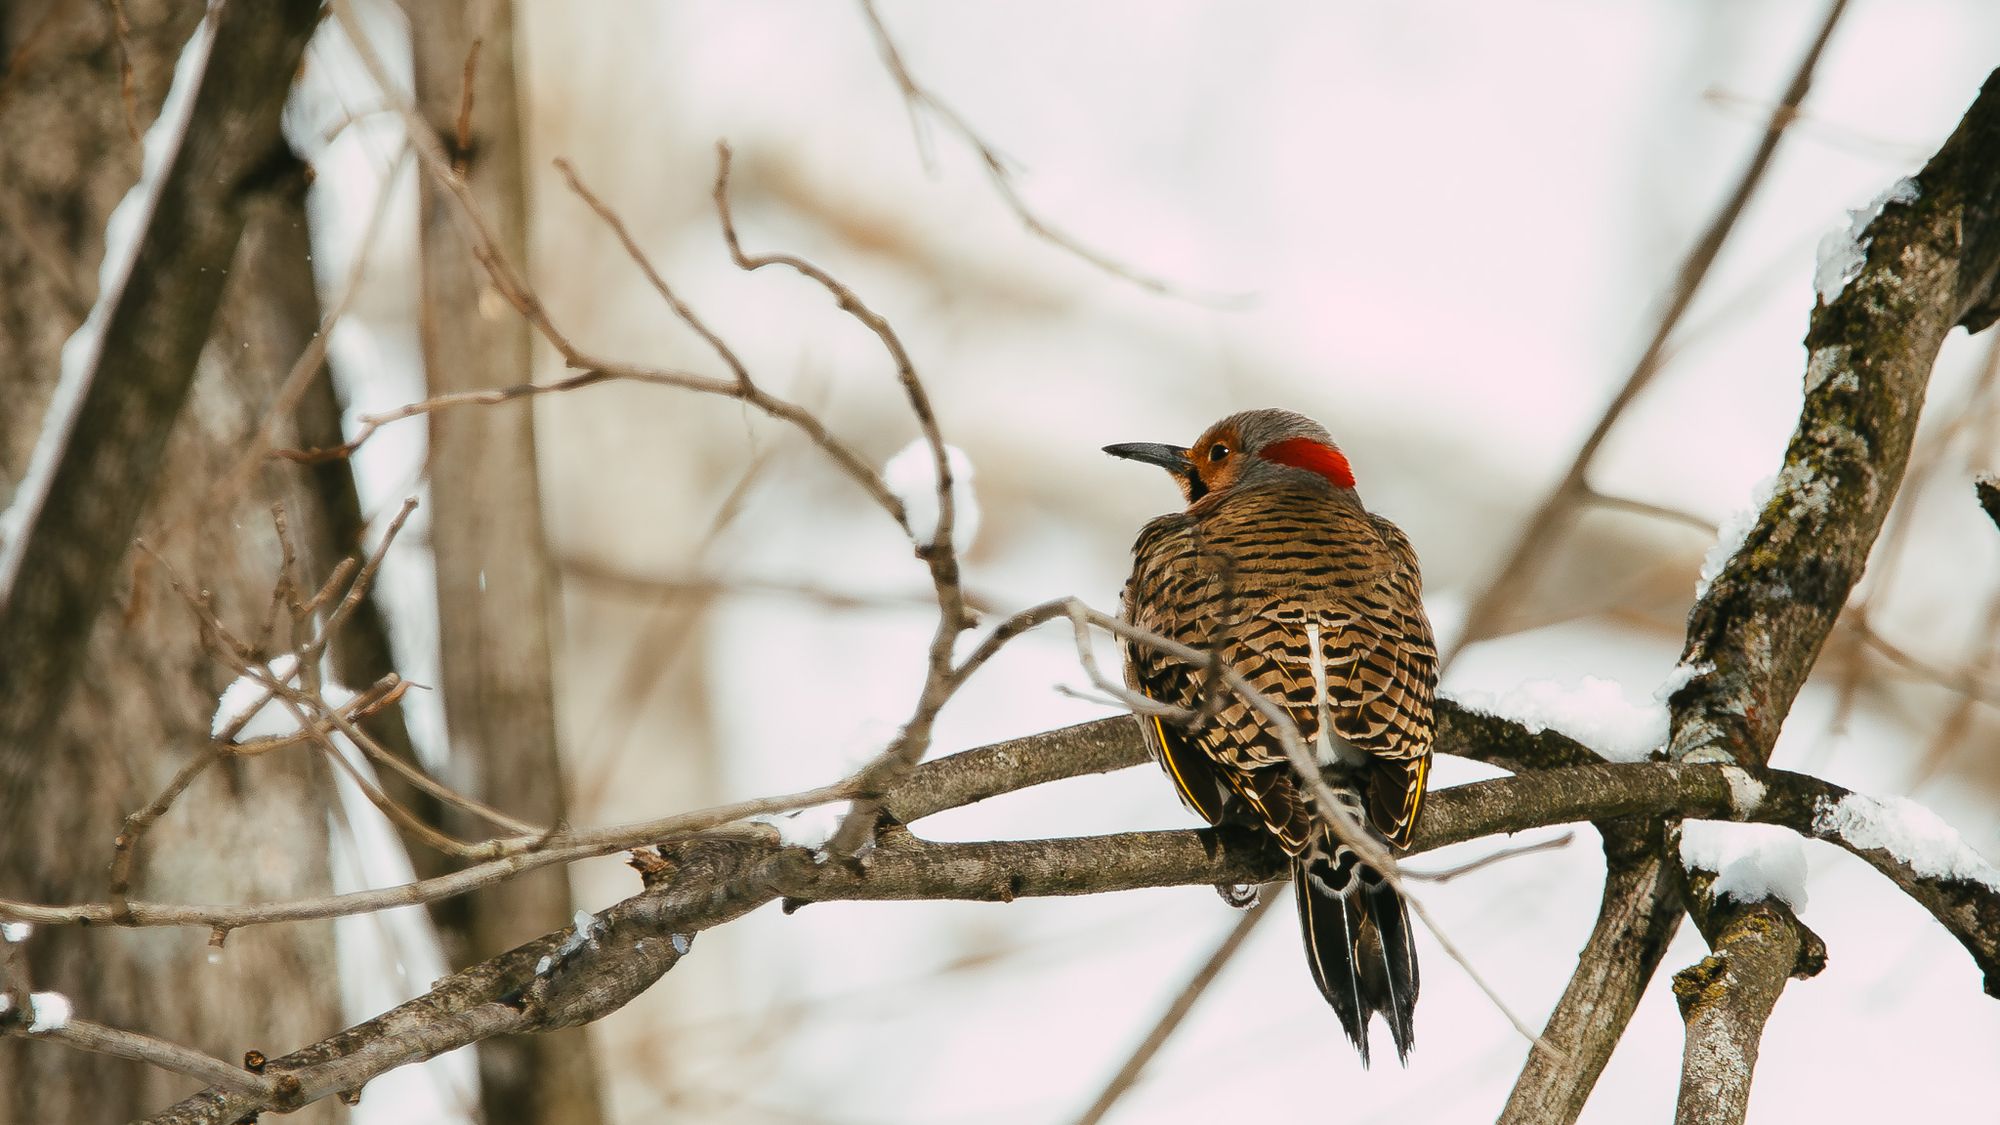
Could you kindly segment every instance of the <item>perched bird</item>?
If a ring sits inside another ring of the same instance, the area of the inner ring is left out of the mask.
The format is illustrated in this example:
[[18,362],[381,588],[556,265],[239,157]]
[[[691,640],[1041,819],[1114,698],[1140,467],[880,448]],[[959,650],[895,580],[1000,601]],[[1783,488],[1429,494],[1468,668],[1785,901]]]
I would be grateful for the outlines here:
[[[1321,425],[1297,413],[1268,409],[1234,414],[1211,426],[1190,448],[1144,443],[1107,446],[1107,454],[1165,467],[1183,492],[1187,508],[1146,523],[1134,545],[1135,566],[1124,592],[1125,619],[1140,629],[1210,654],[1288,712],[1353,821],[1386,845],[1408,847],[1421,810],[1433,740],[1437,658],[1415,553],[1398,527],[1361,506],[1347,460]],[[1407,908],[1395,889],[1336,837],[1266,718],[1201,665],[1178,660],[1141,641],[1125,642],[1127,683],[1150,699],[1191,714],[1193,718],[1139,715],[1147,742],[1187,805],[1211,824],[1240,823],[1269,833],[1292,859],[1292,876],[1311,973],[1366,1064],[1370,1018],[1379,1011],[1387,1021],[1400,1059],[1407,1063],[1419,978]]]

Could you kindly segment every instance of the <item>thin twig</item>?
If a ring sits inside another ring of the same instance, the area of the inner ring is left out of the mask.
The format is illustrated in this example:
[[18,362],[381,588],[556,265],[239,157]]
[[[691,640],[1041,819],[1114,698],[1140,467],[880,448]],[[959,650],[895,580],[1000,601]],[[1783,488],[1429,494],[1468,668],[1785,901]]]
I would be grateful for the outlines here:
[[113,19],[114,40],[119,56],[119,85],[120,101],[129,138],[136,147],[143,140],[138,118],[139,113],[135,88],[135,74],[132,59],[131,25],[123,0],[107,0]]
[[[791,598],[830,610],[903,610],[934,605],[934,594],[913,589],[898,592],[866,593],[809,584],[701,574],[652,574],[621,568],[611,563],[581,555],[567,555],[557,560],[564,575],[606,596],[659,606],[681,600],[704,601],[719,598]],[[991,601],[981,602],[968,595],[968,604],[984,614],[993,612]]]
[[[607,361],[582,351],[562,332],[516,268],[507,259],[463,177],[457,175],[436,134],[401,94],[346,0],[331,0],[330,8],[355,45],[355,51],[391,109],[403,119],[409,142],[423,168],[445,191],[453,218],[461,225],[474,257],[499,293],[561,355],[568,366],[582,374],[547,386],[551,390],[568,390],[609,381],[631,381],[673,386],[736,399],[801,431],[907,530],[901,503],[866,462],[829,431],[819,419],[801,407],[754,387],[746,390],[740,383]],[[450,406],[492,403],[547,392],[534,385],[475,392],[467,397],[446,396],[379,417],[379,423]],[[354,440],[332,450],[295,453],[301,457],[345,456],[374,430],[365,424]]]
[[[1567,1125],[1575,1120],[1635,1011],[1638,993],[1657,966],[1660,948],[1678,925],[1680,910],[1661,870],[1679,866],[1670,847],[1665,854],[1608,856],[1606,891],[1588,950],[1546,1026],[1548,1039],[1559,1041],[1569,1056],[1560,1066],[1533,1055],[1525,1064],[1500,1119],[1502,1125]],[[1552,549],[1588,484],[1588,468],[1611,429],[1662,367],[1670,339],[1764,177],[1779,144],[1809,90],[1816,67],[1847,6],[1847,0],[1832,0],[1813,40],[1796,67],[1785,92],[1769,116],[1759,143],[1732,191],[1684,260],[1672,295],[1648,345],[1556,487],[1523,530],[1492,583],[1474,601],[1451,652],[1491,634],[1502,610],[1522,597],[1539,562]],[[1637,832],[1623,828],[1605,830],[1606,847],[1649,844],[1661,834],[1655,829]],[[1676,728],[1693,706],[1684,700],[1673,709]]]
[[[1223,682],[1262,718],[1313,799],[1320,817],[1340,842],[1350,848],[1404,898],[1447,955],[1459,964],[1517,1030],[1539,1049],[1559,1057],[1562,1053],[1547,1043],[1518,1016],[1435,921],[1426,908],[1404,885],[1399,866],[1389,850],[1351,816],[1323,777],[1316,758],[1302,736],[1291,714],[1226,665],[1213,665]],[[1149,646],[1197,666],[1211,663],[1208,656],[1071,601],[1071,614],[1125,638]]]
[[1404,879],[1434,884],[1447,883],[1463,876],[1512,859],[1565,848],[1574,841],[1574,832],[1565,831],[1545,840],[1501,849],[1458,865],[1434,871],[1417,871],[1404,867],[1403,874]]
[[[244,713],[252,716],[274,700],[283,706],[293,719],[298,737],[284,735],[265,750],[303,739],[322,749],[356,784],[362,793],[386,816],[432,848],[451,855],[469,857],[477,853],[478,845],[457,839],[434,829],[390,799],[351,763],[332,738],[335,731],[358,744],[369,739],[342,710],[327,703],[319,689],[289,684],[288,677],[297,675],[303,684],[311,683],[306,672],[316,668],[319,655],[342,617],[337,611],[321,631],[292,652],[292,669],[282,677],[252,655],[251,649],[220,622],[204,593],[194,590],[171,565],[154,553],[151,557],[162,567],[169,585],[195,615],[200,632],[211,652],[239,678],[252,678],[265,689],[258,704]],[[415,504],[407,502],[372,561],[376,563]],[[354,588],[364,588],[373,578],[373,566],[364,566]],[[396,684],[383,685],[384,692],[394,692]]]
[[181,767],[163,790],[148,804],[125,818],[113,844],[113,857],[109,867],[108,893],[114,904],[123,903],[129,892],[140,844],[151,827],[205,770],[226,758],[229,752],[224,746],[211,745],[206,751]]
[[1277,899],[1277,895],[1268,892],[1257,903],[1245,910],[1222,941],[1204,961],[1162,1013],[1152,1029],[1109,1081],[1089,1108],[1078,1118],[1077,1125],[1098,1125],[1117,1101],[1137,1083],[1144,1069],[1183,1022],[1202,994],[1234,956]]
[[1601,445],[1638,396],[1659,372],[1667,345],[1765,176],[1781,140],[1809,90],[1817,64],[1846,7],[1847,0],[1834,0],[1813,42],[1793,74],[1786,91],[1769,116],[1758,145],[1730,193],[1682,262],[1665,308],[1649,342],[1573,458],[1563,476],[1524,527],[1493,580],[1471,604],[1462,629],[1444,656],[1447,661],[1463,646],[1490,637],[1503,610],[1518,603],[1540,561],[1553,550],[1577,503],[1587,495],[1587,472]]
[[466,173],[472,148],[472,122],[474,107],[475,78],[483,41],[476,38],[470,44],[462,69],[460,101],[455,130],[454,172],[462,178]]
[[[296,416],[298,404],[314,379],[322,374],[335,329],[346,316],[362,286],[377,238],[396,193],[386,189],[380,191],[361,233],[353,259],[332,304],[321,317],[317,329],[287,373],[233,464],[220,476],[201,506],[157,537],[169,543],[177,533],[193,527],[202,526],[232,505],[262,464],[272,457],[284,455],[272,447],[280,425]],[[407,145],[397,151],[384,178],[384,184],[394,182],[409,154]]]
[[725,242],[735,265],[748,272],[775,265],[788,268],[825,289],[839,308],[871,332],[891,358],[907,402],[932,457],[937,515],[929,542],[920,542],[898,504],[899,523],[917,544],[917,556],[928,565],[939,608],[939,620],[928,649],[925,678],[915,711],[889,746],[861,772],[864,797],[856,801],[827,846],[830,854],[846,857],[856,854],[870,837],[881,810],[874,795],[886,791],[926,754],[935,718],[954,690],[952,655],[956,638],[973,624],[961,585],[959,562],[953,536],[956,519],[953,475],[949,455],[929,395],[902,340],[889,321],[823,268],[789,253],[747,255],[735,226],[728,196],[732,154],[727,144],[718,144],[718,168],[713,195]]
[[1584,485],[1583,499],[1594,506],[1678,524],[1711,537],[1717,533],[1717,527],[1713,522],[1699,515],[1676,508],[1626,497],[1599,492]]
[[196,1050],[143,1033],[110,1027],[90,1020],[71,1018],[61,1027],[33,1034],[33,1038],[55,1042],[77,1049],[142,1063],[236,1093],[259,1097],[270,1097],[276,1089],[275,1081],[252,1073]]
[[[442,982],[425,997],[273,1066],[299,1079],[305,1100],[348,1088],[428,1053],[495,1035],[594,1021],[622,1006],[686,952],[692,937],[780,897],[798,903],[951,899],[1001,902],[1015,897],[1088,894],[1150,886],[1264,882],[1282,873],[1284,857],[1268,844],[1210,831],[1131,832],[1099,837],[981,843],[932,843],[900,830],[882,835],[867,867],[816,861],[806,848],[785,846],[766,825],[757,830],[677,840],[641,860],[649,889],[596,915],[617,939],[580,952],[572,969],[608,987],[565,991],[533,967],[564,935],[546,935]],[[1588,765],[1525,774],[1441,790],[1411,849],[1418,852],[1545,823],[1670,814],[1777,824],[1843,845],[1881,870],[1931,910],[1991,972],[2000,972],[2000,872],[1988,867],[1951,880],[1923,879],[1885,850],[1849,839],[1823,822],[1822,809],[1848,798],[1847,790],[1807,775],[1764,769],[1749,779],[1764,787],[1764,799],[1751,806],[1738,799],[1747,771],[1732,765],[1649,762]],[[1950,902],[1937,896],[1948,888],[1965,898]],[[10,904],[0,903],[0,918],[16,913]],[[216,1120],[175,1116],[163,1120]]]
[[50,925],[114,925],[138,927],[192,927],[227,931],[251,926],[368,914],[402,906],[427,904],[473,891],[530,870],[605,855],[713,829],[754,816],[791,811],[853,797],[852,783],[838,783],[811,790],[738,802],[633,824],[515,841],[498,841],[482,850],[499,855],[457,872],[387,888],[248,905],[186,905],[132,900],[121,907],[95,903],[49,906],[0,898],[0,919]]
[[[633,237],[620,216],[585,185],[573,166],[566,159],[558,158],[553,162],[570,189],[591,209],[613,234],[627,254],[649,283],[678,319],[698,335],[730,370],[739,388],[745,391],[753,390],[755,384],[746,366],[731,346],[685,303],[665,280]],[[727,158],[725,153],[719,179],[727,177]],[[726,205],[719,205],[726,231],[728,223]]]
[[1217,308],[1241,307],[1249,302],[1247,295],[1201,294],[1175,283],[1137,271],[1050,225],[1031,209],[1019,192],[1012,163],[987,142],[957,111],[915,81],[872,0],[860,0],[861,9],[884,63],[904,99],[917,139],[918,147],[928,167],[930,156],[921,131],[922,111],[929,111],[977,155],[999,197],[1031,234],[1105,273],[1150,292]]

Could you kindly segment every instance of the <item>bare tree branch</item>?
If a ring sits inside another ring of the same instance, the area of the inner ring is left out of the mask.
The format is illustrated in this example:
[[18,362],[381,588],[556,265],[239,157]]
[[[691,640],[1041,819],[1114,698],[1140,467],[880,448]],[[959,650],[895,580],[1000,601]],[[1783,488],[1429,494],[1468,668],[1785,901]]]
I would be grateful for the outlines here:
[[1846,8],[1848,0],[1833,0],[1816,36],[1794,72],[1785,93],[1771,111],[1759,143],[1732,190],[1683,261],[1667,303],[1652,336],[1628,376],[1576,454],[1565,474],[1524,528],[1491,584],[1476,598],[1446,659],[1465,645],[1492,636],[1502,612],[1522,599],[1536,561],[1563,533],[1577,504],[1590,497],[1587,472],[1599,448],[1628,408],[1661,369],[1670,340],[1754,194],[1761,185],[1781,141],[1808,92],[1819,61]]
[[[1265,883],[1284,876],[1284,858],[1262,838],[1225,830],[1138,832],[1086,838],[978,843],[937,843],[891,827],[857,865],[823,862],[807,849],[786,846],[766,827],[664,843],[658,857],[639,859],[650,889],[600,914],[609,935],[574,954],[573,979],[548,962],[567,935],[551,934],[448,978],[431,993],[346,1033],[270,1064],[281,1077],[277,1109],[357,1086],[369,1078],[421,1057],[496,1034],[572,1025],[613,1012],[678,960],[697,933],[778,898],[793,907],[813,902],[942,899],[1001,902],[1020,897],[1064,896],[1163,886]],[[1948,878],[1923,875],[1886,850],[1842,838],[1825,816],[1849,791],[1807,775],[1776,771],[1750,773],[1732,765],[1657,763],[1576,766],[1440,790],[1411,850],[1417,853],[1487,835],[1576,820],[1675,815],[1776,824],[1841,845],[1875,865],[1932,911],[1989,971],[2000,962],[2000,870]],[[209,1090],[154,1121],[229,1121],[261,1103]],[[992,748],[977,753],[1001,776],[1012,767]],[[1005,787],[996,776],[959,790],[969,795]]]
[[[1682,817],[1762,822],[1842,846],[1876,866],[1962,942],[2000,996],[2000,873],[1966,849],[1948,864],[1896,852],[1891,833],[1849,828],[1868,801],[1816,778],[1767,769],[1770,747],[1865,561],[1905,472],[1916,416],[1939,342],[1954,325],[1977,331],[2000,317],[2000,71],[1949,142],[1867,232],[1867,267],[1814,317],[1806,402],[1778,490],[1744,548],[1693,609],[1683,663],[1698,673],[1672,700],[1673,735],[1661,762],[1609,765],[1571,741],[1442,704],[1440,747],[1503,764],[1520,775],[1434,793],[1416,851],[1497,833],[1590,819],[1603,830],[1608,862],[1603,908],[1579,969],[1514,1091],[1504,1121],[1569,1122],[1577,1116],[1684,912],[1692,912],[1716,954],[1681,975],[1689,1034],[1682,1100],[1684,1120],[1740,1120],[1763,1023],[1791,971],[1816,967],[1824,948],[1783,906],[1708,902],[1708,873],[1681,870],[1675,826]],[[729,151],[724,147],[714,193],[727,249],[743,270],[784,265],[816,284],[884,345],[933,460],[939,521],[913,535],[940,609],[915,712],[886,750],[857,774],[817,789],[609,828],[578,830],[499,818],[506,836],[438,845],[473,866],[385,891],[219,907],[128,901],[117,877],[110,904],[40,905],[0,901],[0,917],[59,923],[213,927],[217,944],[230,928],[430,902],[573,859],[652,844],[633,858],[647,889],[571,929],[545,935],[449,977],[419,999],[246,1075],[202,1053],[93,1025],[50,1040],[142,1059],[216,1085],[154,1119],[221,1121],[351,1093],[387,1070],[498,1035],[579,1027],[619,1009],[689,953],[696,935],[776,899],[789,910],[818,901],[995,900],[1180,885],[1257,883],[1282,875],[1283,860],[1268,843],[1230,830],[1128,833],[1079,839],[933,843],[907,830],[927,815],[1028,786],[1137,763],[1145,753],[1129,718],[1087,724],[924,763],[938,711],[1000,648],[1031,628],[1065,618],[1093,682],[1128,706],[1145,707],[1091,663],[1091,626],[1165,646],[1072,598],[1042,604],[999,622],[964,660],[954,660],[957,635],[974,625],[952,546],[952,463],[916,367],[889,321],[828,272],[794,255],[746,255],[728,205]],[[732,379],[600,363],[563,338],[522,276],[506,216],[485,214],[469,183],[477,44],[465,53],[457,97],[427,125],[392,92],[436,193],[437,218],[458,224],[491,285],[581,373],[563,382],[448,393],[367,424],[624,379],[734,398],[802,430],[909,532],[911,517],[880,475],[802,406],[770,396],[660,277],[614,213],[561,164],[575,192],[605,220],[677,317],[710,342]],[[237,754],[313,741],[346,767],[332,733],[372,746],[354,722],[402,685],[391,675],[361,701],[333,707],[319,689],[317,658],[372,577],[374,564],[339,572],[313,595],[296,581],[290,539],[281,531],[286,557],[262,629],[230,634],[199,595],[188,595],[221,662],[262,679],[302,732]],[[1653,341],[1527,536],[1545,542],[1592,493],[1585,476],[1596,447],[1664,360],[1669,337],[1769,161],[1846,4],[1836,0],[1736,192],[1690,255]],[[29,496],[29,531],[0,547],[0,754],[12,754],[22,730],[6,640],[16,602],[13,563],[41,558],[43,494]],[[1263,908],[1244,918],[1089,1113],[1101,1118],[1240,944]],[[842,800],[855,804],[827,848],[796,848],[746,815]],[[910,79],[872,6],[862,3],[911,105],[930,105],[979,149],[1009,200],[1033,227],[992,151]],[[301,685],[261,668],[243,637],[271,637],[289,609]],[[1469,618],[1463,644],[1535,565],[1526,540]],[[1304,778],[1320,779],[1294,728],[1278,716]],[[1350,841],[1394,881],[1394,859],[1358,837]],[[71,442],[42,484],[59,483],[83,443]],[[199,762],[170,783],[159,810],[198,773]],[[529,753],[553,753],[553,733],[526,739]],[[1268,719],[1271,702],[1230,681]],[[93,385],[67,405],[88,411]],[[379,82],[380,61],[356,41]],[[456,152],[438,141],[455,123]],[[392,817],[396,804],[364,785]]]
[[[1781,903],[1766,900],[1747,904],[1725,901],[1694,908],[1714,951],[1697,964],[1675,974],[1674,991],[1687,1028],[1676,1125],[1735,1125],[1743,1121],[1764,1025],[1789,977],[1815,975],[1825,964],[1825,946]],[[1707,903],[1705,890],[1690,896],[1690,902]]]
[[175,1043],[142,1033],[110,1027],[89,1020],[72,1018],[61,1027],[33,1034],[38,1038],[77,1049],[142,1063],[199,1080],[239,1096],[266,1098],[274,1093],[274,1083],[224,1061]]
[[1077,1125],[1097,1125],[1124,1094],[1136,1085],[1145,1068],[1183,1022],[1200,997],[1242,946],[1259,922],[1268,914],[1278,895],[1266,893],[1260,900],[1245,910],[1223,940],[1177,993],[1147,1035],[1115,1073],[1095,1100],[1077,1120]]
[[1543,1030],[1542,1037],[1564,1055],[1531,1052],[1498,1120],[1504,1125],[1573,1121],[1579,1116],[1684,914],[1677,891],[1682,878],[1662,853],[1662,823],[1638,819],[1601,823],[1608,870],[1598,917],[1579,957],[1577,968]]
[[927,110],[976,153],[998,195],[1029,233],[1111,276],[1150,292],[1219,307],[1242,305],[1245,297],[1195,293],[1175,283],[1137,271],[1049,224],[1028,205],[1015,182],[1015,171],[1008,159],[978,134],[964,117],[915,80],[872,0],[860,0],[860,6],[883,61],[904,99],[928,167],[930,155],[924,145],[920,115]]
[[1710,668],[1675,695],[1674,756],[1762,763],[1863,567],[1902,481],[1926,388],[1941,344],[1955,326],[1978,331],[2000,314],[1994,274],[2000,270],[2000,72],[1994,73],[1953,134],[1914,181],[1916,197],[1908,203],[1890,202],[1862,234],[1868,263],[1835,300],[1816,309],[1806,341],[1809,352],[1805,403],[1774,492],[1754,527],[1691,614],[1683,664]]
[[[1781,138],[1796,117],[1822,53],[1846,6],[1846,0],[1834,0],[1813,42],[1797,68],[1783,98],[1772,110],[1759,143],[1737,184],[1684,261],[1653,336],[1564,475],[1526,525],[1492,582],[1472,601],[1461,630],[1444,655],[1446,665],[1466,645],[1495,634],[1503,611],[1521,601],[1535,572],[1582,503],[1593,502],[1628,508],[1636,506],[1594,493],[1588,482],[1588,468],[1611,430],[1667,361],[1671,339],[1772,161]],[[1607,1025],[1580,1017],[1567,1021],[1579,1033],[1600,1034]],[[1519,1104],[1549,1104],[1542,1092],[1516,1090]],[[1560,1122],[1572,1121],[1583,1103],[1579,1097],[1570,1115],[1548,1118]],[[1559,1070],[1565,1079],[1575,1072],[1566,1067]],[[1633,984],[1641,989],[1650,972]]]
[[[0,121],[0,210],[10,231],[0,239],[0,392],[0,459],[17,472],[30,442],[42,449],[10,498],[0,552],[19,561],[0,606],[0,884],[7,892],[69,900],[103,893],[106,860],[122,816],[145,804],[202,743],[215,702],[194,631],[180,614],[151,612],[161,584],[129,551],[136,528],[184,525],[270,401],[277,379],[301,352],[317,321],[303,231],[304,169],[284,149],[277,122],[319,8],[318,3],[135,5],[126,43],[151,160],[132,147],[117,108],[120,54],[106,4],[64,5],[50,11],[59,30],[31,61],[8,42],[7,79],[20,80]],[[96,1022],[145,1031],[219,1057],[242,1035],[290,1042],[321,1033],[339,1013],[330,926],[304,925],[257,935],[211,968],[199,938],[161,943],[107,935],[37,943],[38,975]],[[219,877],[242,899],[299,897],[323,887],[327,861],[324,775],[305,754],[259,763],[257,786],[203,785],[185,798],[138,878],[144,892],[166,897]],[[24,1040],[0,1048],[0,1120],[126,1120],[190,1085],[176,1074]],[[257,480],[251,512],[212,521],[185,545],[226,616],[255,615],[270,588],[260,573],[275,554],[256,507],[284,495],[302,513],[292,473]],[[41,278],[38,257],[21,264],[14,237],[58,252],[60,273]],[[260,837],[253,863],[222,841],[248,832]],[[241,999],[284,989],[285,1004],[245,1005]],[[91,324],[81,335],[71,298],[80,293]],[[11,6],[0,20],[16,31],[28,14]]]
[[[486,801],[544,825],[567,821],[570,801],[557,736],[553,649],[561,633],[560,601],[544,523],[534,409],[525,403],[512,409],[432,412],[428,417],[441,690],[455,779]],[[527,214],[522,127],[516,88],[515,21],[511,3],[449,4],[402,0],[410,27],[416,107],[433,133],[453,137],[452,172],[488,218],[500,252],[513,262],[526,262]],[[474,392],[493,382],[531,382],[534,335],[525,319],[485,315],[492,284],[471,253],[450,191],[433,175],[421,181],[421,323],[426,389],[432,395]],[[480,1054],[481,1102],[488,1125],[592,1125],[603,1120],[594,1056],[583,1031],[561,1036],[503,1040]],[[553,867],[496,885],[469,899],[461,961],[560,924],[575,910],[568,869]]]
[[[1916,182],[1915,201],[1892,204],[1863,231],[1868,263],[1836,299],[1816,310],[1807,341],[1806,401],[1775,494],[1744,543],[1692,610],[1682,665],[1700,670],[1671,700],[1671,758],[1762,764],[1870,552],[1904,473],[1923,397],[1941,342],[1953,326],[1981,329],[1997,316],[1993,276],[2000,267],[2000,164],[2000,73],[1996,73]],[[1543,1089],[1523,1089],[1532,1075],[1525,1071],[1512,1105],[1524,1107],[1516,1122],[1572,1122],[1583,1100],[1552,1098]],[[1585,1031],[1606,1058],[1623,1025],[1601,1022]],[[2000,988],[1995,961],[1973,943],[1990,992]],[[1605,915],[1599,925],[1638,927],[1651,912],[1634,911],[1622,922]],[[1678,862],[1669,853],[1649,903],[1667,892],[1662,879]],[[1556,1017],[1583,1029],[1582,1012],[1559,1008]],[[1829,13],[1829,28],[1844,6],[1837,1]],[[1559,1113],[1527,1109],[1561,1103]]]
[[881,809],[876,794],[886,791],[928,753],[934,720],[963,677],[955,677],[952,659],[955,639],[973,624],[963,593],[953,532],[956,518],[952,467],[929,396],[902,339],[889,322],[825,269],[787,252],[750,255],[743,250],[730,207],[728,191],[732,152],[726,144],[718,144],[719,165],[713,195],[729,254],[737,267],[751,272],[775,265],[789,269],[824,289],[841,309],[873,334],[888,354],[931,456],[935,476],[936,522],[926,543],[904,518],[903,524],[931,574],[940,616],[928,650],[925,678],[916,709],[889,746],[861,772],[863,796],[857,800],[829,845],[833,855],[850,857],[866,843]]
[[[437,135],[406,101],[394,93],[395,85],[345,0],[330,0],[330,9],[352,38],[362,63],[392,108],[405,122],[409,140],[423,170],[447,191],[454,203],[453,214],[464,227],[473,254],[500,294],[579,374],[550,384],[528,384],[436,398],[379,416],[362,418],[362,429],[341,448],[292,453],[299,460],[346,456],[382,424],[463,404],[495,404],[530,395],[567,391],[609,382],[628,381],[675,387],[735,399],[799,430],[908,532],[904,507],[866,460],[829,431],[818,418],[799,404],[773,396],[748,378],[746,366],[678,300],[669,301],[679,317],[714,346],[735,377],[727,380],[600,359],[580,349],[554,323],[542,303],[503,250],[463,178],[457,174]],[[616,217],[572,178],[574,189],[608,222]],[[642,259],[628,237],[622,238],[629,252]],[[624,229],[614,221],[614,233]]]

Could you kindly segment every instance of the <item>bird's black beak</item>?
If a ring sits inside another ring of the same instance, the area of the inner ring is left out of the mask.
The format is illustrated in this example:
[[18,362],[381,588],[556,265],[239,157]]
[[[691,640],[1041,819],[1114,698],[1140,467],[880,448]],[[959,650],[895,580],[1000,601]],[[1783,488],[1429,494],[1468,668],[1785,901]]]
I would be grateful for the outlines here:
[[1185,448],[1157,443],[1123,443],[1103,447],[1103,451],[1115,457],[1132,460],[1159,466],[1179,476],[1187,477],[1192,475],[1194,467]]

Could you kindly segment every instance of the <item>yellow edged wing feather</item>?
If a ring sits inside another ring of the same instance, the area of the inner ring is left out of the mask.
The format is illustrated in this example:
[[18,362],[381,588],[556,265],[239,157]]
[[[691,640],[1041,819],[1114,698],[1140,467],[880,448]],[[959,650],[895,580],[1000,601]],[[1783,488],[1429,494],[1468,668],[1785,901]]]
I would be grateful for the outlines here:
[[[1219,823],[1222,816],[1218,790],[1213,782],[1213,768],[1186,739],[1184,734],[1169,731],[1160,717],[1155,715],[1142,720],[1150,727],[1159,759],[1173,781],[1182,801],[1211,824]],[[1192,779],[1199,779],[1207,784],[1197,786]]]

